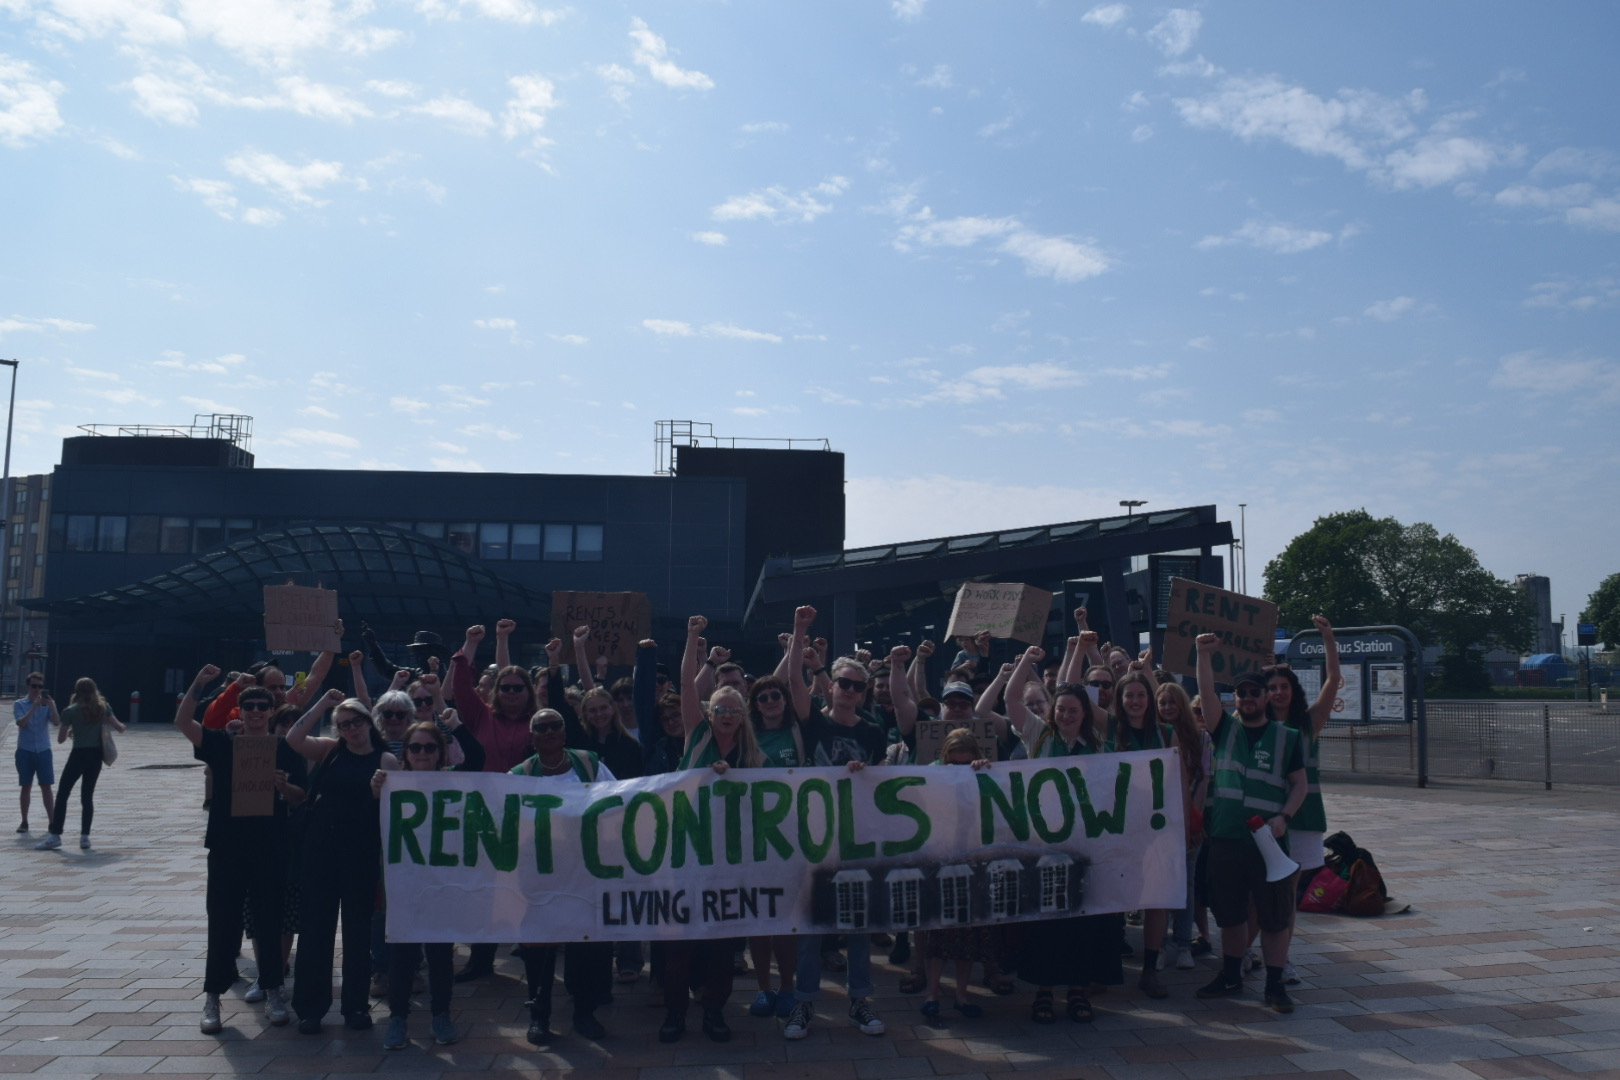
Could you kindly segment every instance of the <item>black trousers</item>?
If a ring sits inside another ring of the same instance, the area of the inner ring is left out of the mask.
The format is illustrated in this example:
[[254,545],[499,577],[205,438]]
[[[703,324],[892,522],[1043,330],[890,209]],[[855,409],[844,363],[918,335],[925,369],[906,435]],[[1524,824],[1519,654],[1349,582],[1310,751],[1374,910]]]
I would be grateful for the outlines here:
[[344,952],[340,1011],[345,1015],[369,1011],[370,933],[380,871],[380,856],[374,844],[346,842],[343,836],[325,835],[312,831],[305,844],[300,933],[295,964],[295,986],[291,1003],[301,1019],[322,1018],[331,1007],[336,930],[341,916]]
[[424,953],[426,957],[431,1016],[449,1013],[453,971],[453,945],[448,943],[391,943],[388,948],[390,957],[388,1002],[391,1016],[407,1016],[410,1011],[411,987]]
[[728,938],[702,941],[672,940],[664,943],[662,982],[666,1010],[674,1016],[685,1017],[691,998],[690,989],[701,988],[701,1002],[705,1013],[723,1010],[733,990],[735,973],[734,962],[734,942]]
[[522,952],[530,996],[531,1016],[542,1021],[549,1019],[557,953],[561,949],[565,965],[564,984],[572,998],[575,1015],[590,1014],[597,1008],[607,1003],[611,995],[613,964],[613,944],[609,942],[590,942],[561,945],[524,945]]
[[94,811],[94,792],[103,764],[101,747],[88,747],[72,749],[64,768],[56,795],[56,802],[50,825],[50,833],[60,836],[64,830],[69,797],[75,784],[82,779],[81,798],[81,834],[90,834]]
[[207,851],[206,909],[208,922],[204,993],[219,994],[228,991],[236,977],[235,961],[243,931],[244,900],[253,907],[259,985],[266,991],[284,985],[280,930],[282,924],[287,852],[285,844],[236,843],[228,842]]

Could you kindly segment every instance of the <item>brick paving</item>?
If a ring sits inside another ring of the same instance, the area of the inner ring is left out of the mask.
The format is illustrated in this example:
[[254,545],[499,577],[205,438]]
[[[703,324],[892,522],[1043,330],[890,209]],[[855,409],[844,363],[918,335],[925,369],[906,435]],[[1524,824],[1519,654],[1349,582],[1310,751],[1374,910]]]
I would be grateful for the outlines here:
[[[898,994],[896,970],[879,965],[877,1008],[890,1027],[886,1037],[864,1037],[846,1023],[829,992],[809,1039],[785,1043],[777,1022],[746,1016],[753,980],[740,976],[730,1013],[735,1039],[717,1046],[694,1029],[678,1045],[659,1045],[646,980],[630,986],[601,1015],[611,1035],[597,1046],[568,1031],[566,999],[557,987],[558,1039],[549,1053],[528,1046],[519,963],[502,956],[497,977],[457,988],[452,1012],[464,1041],[439,1049],[427,1038],[425,1009],[412,1013],[413,1046],[390,1054],[381,1049],[384,1006],[376,1030],[353,1034],[330,1022],[319,1038],[266,1026],[261,1009],[240,1001],[245,982],[225,999],[225,1031],[215,1038],[198,1034],[204,936],[201,770],[138,767],[189,762],[188,744],[166,726],[150,725],[122,739],[120,762],[101,777],[93,852],[81,853],[73,843],[78,809],[70,810],[68,846],[57,852],[34,852],[45,818],[35,798],[33,832],[0,852],[0,1073],[111,1078],[138,1075],[317,1077],[383,1072],[424,1080],[494,1072],[544,1080],[578,1071],[598,1080],[883,1080],[912,1077],[1151,1080],[1233,1077],[1399,1078],[1620,1077],[1620,808],[1611,791],[1542,791],[1539,786],[1448,784],[1426,791],[1329,776],[1329,818],[1376,854],[1393,892],[1415,905],[1409,913],[1370,920],[1302,915],[1293,955],[1303,981],[1291,1017],[1261,1010],[1255,979],[1243,999],[1199,1002],[1191,994],[1212,969],[1164,973],[1172,998],[1151,1002],[1130,986],[1096,998],[1096,1022],[1038,1027],[1027,1020],[1028,994],[1003,999],[975,989],[985,1017],[928,1025],[917,1011],[922,999]],[[8,803],[0,828],[14,828],[15,803]]]

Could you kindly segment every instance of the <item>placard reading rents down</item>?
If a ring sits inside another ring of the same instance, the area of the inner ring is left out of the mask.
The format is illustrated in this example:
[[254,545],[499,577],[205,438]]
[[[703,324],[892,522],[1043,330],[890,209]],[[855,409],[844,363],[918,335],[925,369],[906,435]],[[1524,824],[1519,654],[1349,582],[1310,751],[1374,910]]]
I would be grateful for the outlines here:
[[271,816],[274,808],[276,759],[278,738],[273,735],[256,736],[239,734],[232,741],[232,767],[231,808],[233,817],[254,817]]
[[966,582],[958,590],[946,635],[970,637],[986,629],[995,638],[1009,638],[1036,645],[1042,642],[1051,605],[1052,593],[1024,583],[984,583]]
[[1164,640],[1163,667],[1172,674],[1197,675],[1196,636],[1214,632],[1221,640],[1211,664],[1217,681],[1230,683],[1234,675],[1275,663],[1277,606],[1267,601],[1181,578],[1173,579]]
[[289,584],[264,587],[266,649],[271,651],[312,652],[337,652],[341,650],[341,639],[338,629],[338,596],[337,591]]
[[653,615],[647,594],[636,592],[596,592],[554,591],[552,595],[552,613],[551,634],[569,643],[574,629],[582,625],[590,625],[591,633],[586,653],[591,659],[604,654],[610,663],[619,666],[634,665],[637,643],[648,635]]

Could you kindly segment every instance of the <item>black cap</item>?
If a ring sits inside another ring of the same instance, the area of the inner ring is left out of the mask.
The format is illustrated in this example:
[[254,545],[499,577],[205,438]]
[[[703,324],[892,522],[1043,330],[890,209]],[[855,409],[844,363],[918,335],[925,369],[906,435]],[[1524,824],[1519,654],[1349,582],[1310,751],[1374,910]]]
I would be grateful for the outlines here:
[[1263,688],[1265,684],[1265,676],[1257,667],[1235,676],[1232,684],[1234,688],[1247,683],[1255,684]]

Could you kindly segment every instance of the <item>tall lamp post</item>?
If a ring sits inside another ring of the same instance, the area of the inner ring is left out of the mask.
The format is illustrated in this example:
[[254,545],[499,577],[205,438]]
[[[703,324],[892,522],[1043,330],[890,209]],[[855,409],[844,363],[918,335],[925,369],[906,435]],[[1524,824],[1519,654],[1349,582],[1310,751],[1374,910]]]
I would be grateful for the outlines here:
[[[12,502],[12,489],[10,464],[16,383],[19,361],[15,359],[0,360],[0,364],[11,368],[11,376],[5,440],[3,476],[0,480],[0,499],[3,499],[4,514],[0,519],[6,525],[0,537],[0,567],[9,567]],[[23,659],[19,656],[17,662],[20,667]],[[5,581],[4,577],[0,577],[0,582]],[[19,626],[22,619],[19,614]]]
[[1126,508],[1128,518],[1133,515],[1134,508],[1146,505],[1147,500],[1120,500],[1119,505]]
[[1240,503],[1240,535],[1241,583],[1237,591],[1248,596],[1247,575],[1246,514],[1246,503]]

